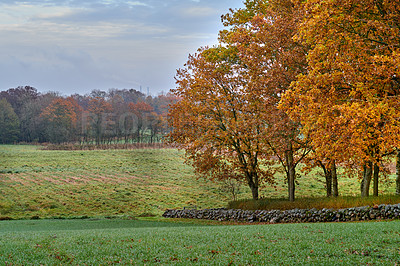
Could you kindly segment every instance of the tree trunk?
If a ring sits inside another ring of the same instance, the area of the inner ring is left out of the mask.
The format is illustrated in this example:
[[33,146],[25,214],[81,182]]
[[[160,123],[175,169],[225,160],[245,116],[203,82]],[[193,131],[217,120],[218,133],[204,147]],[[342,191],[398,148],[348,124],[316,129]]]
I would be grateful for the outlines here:
[[326,195],[327,197],[331,197],[332,195],[332,173],[330,169],[326,169],[328,168],[321,162],[320,161],[320,165],[324,172],[326,183],[325,188],[326,186]]
[[338,189],[337,171],[336,167],[335,162],[333,162],[331,168],[332,179],[333,191],[333,195],[334,197],[338,197],[339,194]]
[[289,170],[288,180],[289,182],[288,193],[289,191],[289,201],[293,202],[294,200],[295,202],[295,170],[292,166]]
[[253,200],[258,200],[259,198],[259,193],[258,188],[259,186],[258,177],[257,175],[247,171],[246,176],[247,181],[252,193]]
[[396,164],[396,194],[399,195],[400,195],[400,149],[397,149]]
[[332,174],[331,170],[327,170],[326,177],[326,187],[327,197],[331,197],[332,195]]
[[252,186],[251,188],[253,200],[258,200],[259,198],[258,191],[258,187],[256,186]]
[[257,200],[259,199],[258,182],[254,182],[253,180],[254,179],[250,177],[248,180],[248,184],[251,190],[252,194],[252,196],[253,200]]
[[373,166],[371,162],[368,162],[365,166],[364,164],[363,178],[361,184],[361,197],[368,197],[369,195],[369,190],[372,177],[373,168],[372,170],[372,168]]
[[379,173],[380,169],[378,164],[376,163],[375,162],[374,166],[373,181],[374,179],[373,194],[374,196],[378,196],[379,192]]
[[289,148],[286,152],[287,168],[288,166],[287,173],[288,189],[289,201],[293,202],[294,200],[295,202],[295,168],[293,154],[292,146],[293,145],[289,144]]

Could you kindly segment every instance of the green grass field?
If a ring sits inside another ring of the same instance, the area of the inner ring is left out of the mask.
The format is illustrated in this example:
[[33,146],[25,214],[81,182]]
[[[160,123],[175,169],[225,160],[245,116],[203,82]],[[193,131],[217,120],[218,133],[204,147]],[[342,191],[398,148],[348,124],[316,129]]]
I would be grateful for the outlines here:
[[159,265],[171,264],[178,265],[196,264],[201,265],[359,265],[398,265],[400,261],[400,221],[365,223],[353,223],[250,225],[197,225],[179,222],[120,220],[34,220],[0,221],[0,265],[59,265],[63,264],[82,265],[108,265],[112,264]]
[[[57,151],[41,150],[39,146],[20,145],[22,146],[0,145],[0,218],[30,218],[36,216],[43,218],[76,217],[84,216],[95,217],[118,216],[161,215],[166,208],[180,208],[190,205],[195,205],[204,208],[226,207],[231,198],[230,194],[223,191],[220,184],[196,178],[191,167],[184,164],[183,152],[172,149],[110,150],[76,151]],[[320,197],[325,195],[322,179],[316,170],[298,179],[296,197]],[[268,185],[262,188],[260,193],[262,197],[273,198],[279,198],[286,197],[287,191],[283,176],[277,176],[276,188]],[[357,179],[339,176],[339,187],[341,195],[359,195],[359,183]],[[381,184],[380,189],[383,194],[394,193],[393,177],[389,177],[388,181]],[[246,199],[252,197],[247,187],[243,186],[240,191],[239,198]]]
[[70,151],[44,151],[35,146],[0,146],[0,215],[16,218],[28,218],[32,216],[47,217],[99,216],[155,214],[159,215],[167,208],[181,208],[191,204],[203,207],[224,206],[228,200],[228,195],[221,193],[216,184],[202,180],[196,180],[190,167],[184,165],[181,152],[169,149],[161,150],[144,150]]
[[[184,164],[183,152],[171,149],[154,150],[60,151],[41,150],[36,146],[2,146],[0,150],[0,220],[12,218],[24,220],[0,221],[0,265],[58,265],[62,264],[85,265],[132,264],[137,265],[164,264],[186,265],[190,264],[211,265],[332,265],[340,264],[400,265],[400,221],[355,223],[244,225],[207,221],[166,219],[159,217],[166,208],[181,208],[188,205],[195,205],[205,208],[226,207],[231,195],[222,191],[219,184],[196,179],[192,169]],[[298,180],[297,197],[324,196],[322,178],[316,171]],[[263,197],[280,198],[287,196],[283,176],[278,176],[276,188],[266,186],[260,191]],[[359,181],[340,176],[340,194],[350,196],[358,193]],[[387,182],[380,187],[383,193],[393,193],[393,183]],[[239,198],[245,199],[251,197],[248,189],[243,185]],[[137,218],[133,217],[158,215],[152,218]]]

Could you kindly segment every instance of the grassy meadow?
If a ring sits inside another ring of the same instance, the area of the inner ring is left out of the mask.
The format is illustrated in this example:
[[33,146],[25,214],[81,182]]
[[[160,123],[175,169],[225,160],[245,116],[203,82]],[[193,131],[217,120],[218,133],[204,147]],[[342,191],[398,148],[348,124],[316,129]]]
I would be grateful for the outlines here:
[[[37,146],[4,146],[0,147],[0,221],[0,256],[0,265],[107,265],[111,264],[154,265],[164,264],[185,265],[191,264],[208,265],[325,265],[343,264],[400,265],[400,221],[390,221],[355,223],[297,224],[239,224],[231,222],[223,222],[177,219],[165,219],[160,216],[166,208],[180,208],[190,205],[196,205],[203,208],[225,207],[231,199],[230,194],[221,189],[220,184],[195,178],[193,170],[184,163],[183,152],[172,149],[105,150],[79,151],[56,151],[42,150]],[[297,197],[320,197],[324,195],[322,178],[316,171],[298,180]],[[286,186],[282,175],[277,180],[276,188],[266,186],[260,191],[263,197],[281,198],[286,196]],[[341,194],[350,196],[358,192],[358,180],[340,177]],[[247,187],[243,185],[239,198],[245,199],[251,197]],[[392,192],[391,182],[382,185],[381,189],[387,193]]]
[[222,194],[217,184],[196,179],[191,168],[185,165],[181,152],[169,149],[70,151],[53,151],[41,150],[36,146],[0,146],[0,211],[1,215],[13,218],[28,218],[33,216],[48,217],[110,216],[149,215],[159,215],[167,208],[181,208],[188,205],[197,205],[203,207],[224,206],[228,199],[227,194]]
[[[13,218],[57,218],[98,217],[120,217],[161,215],[166,208],[182,208],[191,204],[204,208],[226,207],[228,202],[232,199],[230,194],[221,188],[221,184],[196,178],[192,168],[184,164],[184,152],[173,149],[100,150],[82,151],[61,151],[41,150],[40,146],[18,145],[0,145],[0,219]],[[316,170],[299,178],[296,193],[296,197],[323,197],[325,193],[323,178]],[[268,198],[286,198],[286,186],[282,175],[277,177],[276,187],[268,186],[261,188],[261,196]],[[340,194],[344,196],[359,195],[359,181],[355,178],[348,178],[342,175],[338,177]],[[380,192],[386,194],[394,193],[394,176],[389,176],[388,180],[380,185]],[[242,186],[238,195],[241,200],[252,197],[247,186]]]
[[111,265],[115,264],[156,265],[164,265],[168,264],[181,265],[195,264],[202,265],[358,265],[398,265],[400,261],[400,221],[357,223],[246,225],[211,225],[176,222],[128,220],[110,220],[98,219],[77,220],[32,220],[2,221],[0,229],[0,265],[59,265],[63,264],[82,265]]

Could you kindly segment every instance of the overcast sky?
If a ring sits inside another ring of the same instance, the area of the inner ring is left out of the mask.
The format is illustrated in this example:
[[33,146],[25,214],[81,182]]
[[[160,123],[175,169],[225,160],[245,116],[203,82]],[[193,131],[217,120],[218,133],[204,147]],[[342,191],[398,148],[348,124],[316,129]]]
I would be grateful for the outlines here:
[[149,86],[151,94],[156,95],[162,91],[166,92],[175,86],[174,77],[176,69],[183,66],[189,53],[193,53],[201,46],[217,44],[217,34],[222,27],[220,17],[230,9],[243,7],[243,0],[141,0],[137,1],[107,0],[40,0],[20,1],[2,0],[0,4],[0,90],[6,90],[13,87],[29,85],[41,91],[58,91],[65,95],[76,93],[85,94],[94,89],[107,90],[111,88],[130,88],[139,89],[141,85],[145,93]]

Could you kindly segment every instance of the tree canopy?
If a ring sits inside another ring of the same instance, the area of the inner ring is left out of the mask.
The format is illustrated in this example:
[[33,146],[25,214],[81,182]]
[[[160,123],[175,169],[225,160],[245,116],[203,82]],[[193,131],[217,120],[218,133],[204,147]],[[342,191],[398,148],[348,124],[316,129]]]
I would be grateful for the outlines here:
[[[243,8],[231,11],[221,18],[226,29],[220,32],[219,45],[211,48],[201,48],[197,54],[191,56],[184,69],[178,70],[177,80],[178,88],[173,92],[180,100],[171,110],[171,122],[174,130],[170,138],[187,151],[188,157],[199,173],[225,171],[225,164],[234,159],[238,152],[218,154],[215,150],[228,150],[226,140],[231,139],[249,138],[248,143],[256,143],[258,157],[270,165],[275,160],[280,162],[287,176],[290,200],[294,200],[295,168],[312,149],[312,154],[305,162],[310,166],[322,166],[327,179],[327,189],[337,177],[336,165],[362,173],[361,194],[367,197],[372,176],[374,176],[374,194],[378,193],[378,177],[388,156],[394,154],[399,146],[400,134],[399,68],[400,62],[400,5],[398,1],[369,0],[362,2],[354,0],[246,0]],[[237,169],[228,169],[232,173],[237,173]],[[334,194],[338,194],[336,186]],[[247,129],[242,128],[245,123]]]
[[399,79],[400,10],[398,1],[327,1],[305,1],[304,7],[308,13],[297,34],[296,39],[309,46],[308,61],[308,73],[299,75],[290,92],[285,94],[281,106],[294,119],[300,121],[303,133],[311,136],[313,146],[318,154],[344,164],[364,167],[364,180],[369,184],[362,189],[362,195],[368,195],[372,164],[380,165],[384,156],[392,153],[399,145],[400,122]]
[[248,184],[252,191],[253,198],[258,199],[259,186],[264,182],[272,182],[272,169],[269,168],[268,151],[262,140],[267,127],[267,123],[260,123],[263,119],[261,110],[263,110],[262,98],[254,97],[250,85],[239,75],[240,67],[230,49],[221,46],[214,48],[201,48],[196,55],[191,56],[183,69],[178,70],[177,79],[177,89],[172,91],[180,100],[170,108],[169,117],[173,130],[170,134],[170,141],[185,149],[187,157],[198,173],[212,179],[236,179],[244,181]]
[[[181,99],[170,112],[174,132],[171,139],[181,145],[189,154],[195,168],[202,174],[202,168],[210,169],[209,160],[202,160],[203,152],[202,147],[210,143],[209,139],[213,138],[212,147],[225,147],[227,140],[238,141],[238,144],[230,143],[236,155],[248,153],[245,159],[235,158],[240,162],[254,161],[253,168],[257,169],[256,165],[262,162],[269,165],[275,161],[271,157],[277,157],[288,179],[289,198],[294,201],[295,168],[307,152],[306,140],[299,135],[298,124],[293,122],[286,114],[277,107],[280,99],[297,75],[306,71],[305,47],[291,39],[296,31],[297,22],[302,16],[301,10],[289,0],[277,1],[246,1],[244,9],[234,10],[223,16],[223,24],[230,29],[220,31],[220,46],[200,49],[198,54],[190,57],[185,69],[178,71],[177,79],[178,89],[173,92]],[[224,161],[233,160],[234,155],[227,153],[218,156]],[[246,180],[252,190],[256,189],[244,174],[241,179]],[[218,162],[212,169],[227,168]],[[247,143],[248,149],[241,148],[241,142]],[[194,118],[197,122],[193,124],[186,124],[189,119],[192,123]],[[216,154],[212,148],[208,154]],[[253,197],[257,198],[256,194],[253,190]],[[239,168],[246,169],[242,164]],[[229,176],[225,172],[222,176]],[[204,115],[206,111],[211,114]]]

